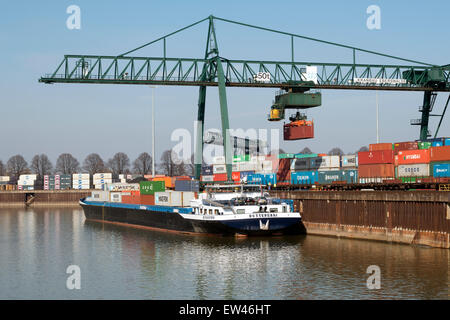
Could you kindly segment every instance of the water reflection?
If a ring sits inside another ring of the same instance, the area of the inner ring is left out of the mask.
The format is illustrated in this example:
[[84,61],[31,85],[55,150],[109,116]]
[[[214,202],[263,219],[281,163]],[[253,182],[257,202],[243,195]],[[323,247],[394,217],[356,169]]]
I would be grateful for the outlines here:
[[[374,242],[313,236],[290,236],[270,238],[245,238],[196,236],[159,232],[101,223],[86,221],[80,209],[0,209],[0,299],[229,299],[448,299],[448,268],[449,250]],[[80,265],[82,275],[82,290],[68,290],[65,286],[67,265]],[[378,265],[381,270],[381,290],[369,290],[366,286],[368,275],[365,270],[371,265]]]

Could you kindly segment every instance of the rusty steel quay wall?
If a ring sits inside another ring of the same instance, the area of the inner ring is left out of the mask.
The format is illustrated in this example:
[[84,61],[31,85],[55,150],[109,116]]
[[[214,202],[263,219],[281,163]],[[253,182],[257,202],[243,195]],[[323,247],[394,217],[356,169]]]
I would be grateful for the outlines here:
[[300,212],[308,234],[312,234],[393,242],[424,245],[443,248],[450,248],[450,192],[428,191],[273,191],[272,195],[282,198],[294,200],[294,207],[296,211]]
[[[5,207],[25,207],[28,199],[29,207],[62,206],[76,206],[81,198],[89,196],[91,192],[90,190],[58,190],[46,191],[42,190],[26,191],[0,191],[0,208]],[[31,196],[34,199],[30,200]]]

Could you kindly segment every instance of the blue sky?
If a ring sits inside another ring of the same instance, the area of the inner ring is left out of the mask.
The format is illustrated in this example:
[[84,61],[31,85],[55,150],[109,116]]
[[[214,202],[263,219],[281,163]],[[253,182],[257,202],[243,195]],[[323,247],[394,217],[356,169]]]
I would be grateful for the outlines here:
[[[37,83],[40,76],[54,71],[65,54],[117,55],[210,15],[345,44],[416,60],[437,64],[450,64],[448,17],[450,6],[448,1],[298,1],[115,1],[60,0],[56,1],[11,1],[2,3],[0,14],[1,68],[0,88],[2,95],[0,111],[0,159],[5,163],[11,155],[22,154],[29,162],[36,153],[46,153],[54,163],[59,153],[70,152],[81,162],[89,153],[97,152],[106,160],[119,151],[126,152],[133,161],[141,151],[151,152],[151,89],[145,86],[60,84],[48,85]],[[289,152],[297,152],[307,146],[315,152],[326,152],[337,146],[350,153],[376,140],[375,91],[322,90],[322,106],[308,111],[308,116],[315,121],[315,139],[304,141],[281,141],[281,147]],[[232,59],[251,59],[290,60],[290,38],[218,22],[217,32],[221,56]],[[198,88],[168,86],[156,88],[156,148],[158,161],[162,152],[173,147],[170,136],[174,129],[185,128],[192,132],[197,110]],[[380,111],[380,135],[382,143],[418,139],[419,129],[409,124],[410,119],[419,118],[418,108],[422,101],[422,93],[380,91],[379,95]],[[281,129],[283,123],[266,121],[275,89],[234,88],[227,91],[231,128],[252,128]],[[167,55],[171,57],[203,57],[207,28],[206,22],[167,40]],[[301,61],[350,62],[351,54],[345,50],[304,40],[295,40],[295,59]],[[206,128],[220,128],[218,88],[207,88]],[[370,30],[366,27],[367,7],[374,4],[381,8],[381,30]],[[70,30],[66,27],[67,7],[73,4],[81,8],[81,30]],[[140,56],[162,55],[162,46],[158,45],[135,52]],[[440,136],[450,136],[448,115],[440,128]],[[436,112],[441,111],[448,95],[439,94],[435,107]],[[362,60],[373,63],[394,61],[361,55]],[[430,130],[434,133],[437,121],[432,118]]]

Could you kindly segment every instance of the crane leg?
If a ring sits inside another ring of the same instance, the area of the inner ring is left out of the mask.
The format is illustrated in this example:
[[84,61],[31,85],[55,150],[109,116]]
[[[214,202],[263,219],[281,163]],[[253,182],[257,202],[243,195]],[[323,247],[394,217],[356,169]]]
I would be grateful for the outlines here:
[[428,127],[430,112],[432,91],[425,91],[424,94],[421,122],[420,133],[420,139],[421,141],[425,141],[428,137]]
[[221,114],[222,132],[223,137],[224,141],[224,150],[226,167],[227,175],[227,180],[232,182],[232,148],[230,135],[229,130],[229,123],[227,102],[225,81],[225,77],[222,65],[219,57],[216,58],[217,67],[218,87],[219,91],[220,107]]
[[196,180],[200,180],[202,163],[203,161],[203,144],[204,124],[205,112],[206,90],[206,86],[201,86],[199,90],[198,110],[197,123],[196,142],[195,147],[194,164],[195,172],[194,172]]

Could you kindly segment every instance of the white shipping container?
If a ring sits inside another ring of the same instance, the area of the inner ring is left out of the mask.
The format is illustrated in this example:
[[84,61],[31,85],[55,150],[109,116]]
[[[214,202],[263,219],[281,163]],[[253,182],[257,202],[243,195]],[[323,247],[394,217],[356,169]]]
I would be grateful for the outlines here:
[[195,199],[195,193],[193,192],[182,192],[182,206],[185,207],[189,207],[190,205],[190,201],[194,199]]
[[8,176],[0,176],[0,182],[9,182],[10,181],[10,177]]
[[110,195],[110,201],[113,202],[122,202],[122,193],[120,192],[111,192]]
[[92,191],[91,196],[86,200],[89,201],[110,201],[110,195],[108,191]]
[[272,161],[271,161],[266,160],[262,162],[262,170],[265,171],[272,171],[273,168],[272,167],[273,164]]
[[215,177],[212,175],[202,175],[201,177],[201,181],[208,182],[213,182],[214,180],[213,178]]
[[155,192],[155,205],[166,206],[182,206],[182,192],[172,191],[167,191],[165,192]]
[[105,186],[107,190],[112,191],[138,191],[140,190],[140,186],[139,183],[109,183]]
[[242,162],[238,163],[238,171],[257,171],[257,169],[258,165],[256,163],[246,162]]
[[354,168],[357,167],[357,156],[355,155],[345,155],[341,156],[341,166],[346,168],[350,168],[350,167]]
[[89,180],[90,176],[90,174],[88,173],[82,174],[84,173],[76,173],[72,175],[73,180]]
[[226,173],[226,166],[225,164],[221,164],[219,165],[213,165],[213,173],[215,174]]
[[216,164],[225,164],[225,156],[215,156],[217,157],[213,157],[213,165]]
[[18,180],[35,180],[37,179],[37,175],[35,174],[29,174],[27,175],[20,175]]
[[429,164],[410,164],[408,165],[398,165],[397,170],[397,176],[400,177],[427,177],[430,175],[429,168]]
[[34,186],[35,182],[35,180],[21,180],[19,179],[17,183],[18,185],[27,186]]
[[111,179],[94,179],[93,182],[93,184],[98,184],[111,183],[114,181]]
[[88,185],[76,185],[78,186],[73,186],[72,189],[86,190],[90,189],[90,186]]
[[[108,179],[112,179],[112,173],[97,173],[93,175],[93,179],[103,179],[107,178]],[[120,179],[120,176],[119,177]]]

